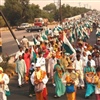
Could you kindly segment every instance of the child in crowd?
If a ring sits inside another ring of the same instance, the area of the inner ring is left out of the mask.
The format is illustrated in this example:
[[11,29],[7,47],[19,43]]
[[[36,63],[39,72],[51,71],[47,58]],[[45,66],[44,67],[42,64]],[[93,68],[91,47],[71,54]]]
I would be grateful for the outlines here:
[[31,66],[29,70],[29,97],[32,97],[34,94],[35,96],[34,85],[33,86],[30,80],[30,78],[32,74],[35,70],[34,63],[31,63]]

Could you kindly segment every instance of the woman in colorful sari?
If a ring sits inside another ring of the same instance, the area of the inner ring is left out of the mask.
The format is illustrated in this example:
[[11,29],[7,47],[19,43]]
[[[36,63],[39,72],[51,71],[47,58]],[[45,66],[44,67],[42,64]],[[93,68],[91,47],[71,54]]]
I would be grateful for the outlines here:
[[26,70],[27,72],[26,71],[25,81],[27,82],[29,77],[29,73],[30,65],[30,54],[28,49],[26,49],[24,55],[23,53],[23,58],[26,64]]
[[63,69],[61,65],[60,66],[60,62],[61,61],[57,60],[57,63],[54,67],[54,73],[55,71],[54,76],[54,81],[56,86],[55,89],[55,95],[54,96],[55,98],[60,97],[65,94],[65,87],[61,80],[63,73]]
[[94,67],[92,67],[90,62],[88,60],[87,65],[84,69],[85,78],[86,84],[86,89],[85,98],[88,98],[94,93],[95,89],[93,82],[93,78],[96,72]]

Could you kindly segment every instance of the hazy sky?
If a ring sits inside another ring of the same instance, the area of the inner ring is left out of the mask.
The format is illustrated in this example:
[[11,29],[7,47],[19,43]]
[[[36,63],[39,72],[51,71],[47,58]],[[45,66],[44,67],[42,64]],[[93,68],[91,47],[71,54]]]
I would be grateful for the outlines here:
[[[79,6],[88,8],[100,10],[100,0],[61,0],[62,4],[69,4],[71,6],[78,6],[79,8]],[[30,0],[30,3],[38,4],[40,7],[41,8],[48,4],[53,3],[55,3],[57,6],[57,4],[59,0]]]

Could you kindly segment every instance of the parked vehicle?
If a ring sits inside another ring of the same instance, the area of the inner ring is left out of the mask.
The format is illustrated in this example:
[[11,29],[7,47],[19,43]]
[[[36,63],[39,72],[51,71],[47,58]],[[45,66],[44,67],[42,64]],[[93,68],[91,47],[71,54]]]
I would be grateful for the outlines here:
[[27,32],[39,31],[38,32],[43,30],[43,27],[35,26],[33,26],[26,29]]
[[22,23],[21,25],[17,27],[17,30],[24,30],[26,28],[30,27],[30,24],[28,23]]

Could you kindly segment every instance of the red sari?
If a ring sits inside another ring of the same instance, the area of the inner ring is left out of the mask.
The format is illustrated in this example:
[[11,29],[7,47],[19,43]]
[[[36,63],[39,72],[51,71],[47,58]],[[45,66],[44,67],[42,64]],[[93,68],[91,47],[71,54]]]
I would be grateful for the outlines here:
[[24,53],[24,58],[26,65],[27,72],[26,73],[27,78],[29,75],[30,61],[30,53]]

